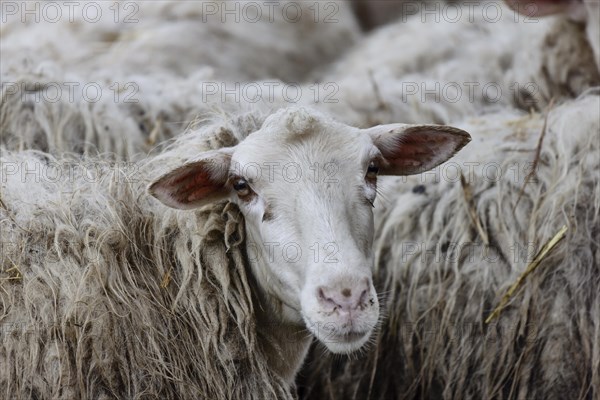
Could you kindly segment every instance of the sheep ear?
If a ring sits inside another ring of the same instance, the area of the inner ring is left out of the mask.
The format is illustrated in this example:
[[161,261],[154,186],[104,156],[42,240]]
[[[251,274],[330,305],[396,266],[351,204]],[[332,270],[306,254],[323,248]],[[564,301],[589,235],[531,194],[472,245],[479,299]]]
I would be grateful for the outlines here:
[[375,145],[381,152],[386,162],[380,166],[380,175],[408,175],[421,173],[431,169],[446,161],[470,141],[470,135],[466,132],[454,127],[439,125],[415,125],[394,124],[390,125],[381,125],[365,130],[371,137]]
[[576,0],[505,0],[506,4],[513,10],[529,17],[540,17],[567,12],[572,12],[580,6],[583,6],[583,2],[579,2]]
[[233,149],[222,149],[204,153],[199,159],[189,162],[165,174],[150,185],[148,189],[149,193],[167,206],[178,209],[193,209],[227,197],[230,191],[226,188]]

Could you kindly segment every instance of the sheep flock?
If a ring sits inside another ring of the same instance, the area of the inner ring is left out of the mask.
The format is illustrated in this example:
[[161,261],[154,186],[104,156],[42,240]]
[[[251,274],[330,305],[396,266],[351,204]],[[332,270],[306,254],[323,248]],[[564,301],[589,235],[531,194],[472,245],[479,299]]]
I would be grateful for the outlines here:
[[598,399],[600,395],[600,0],[289,0],[93,1],[7,1],[0,2],[0,399]]

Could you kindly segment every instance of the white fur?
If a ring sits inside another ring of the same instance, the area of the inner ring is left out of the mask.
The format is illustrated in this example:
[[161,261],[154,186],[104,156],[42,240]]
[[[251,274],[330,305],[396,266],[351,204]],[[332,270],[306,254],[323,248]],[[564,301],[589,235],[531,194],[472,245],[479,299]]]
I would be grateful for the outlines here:
[[[372,282],[375,178],[367,173],[370,164],[383,156],[375,143],[382,141],[382,132],[402,138],[409,135],[398,125],[365,131],[336,122],[314,110],[290,107],[266,117],[257,113],[210,125],[179,138],[163,154],[133,163],[116,164],[102,158],[61,159],[42,152],[5,152],[2,157],[0,212],[3,274],[17,274],[17,280],[0,293],[4,322],[45,332],[57,324],[68,328],[71,308],[82,307],[76,319],[96,333],[84,339],[92,344],[73,355],[64,349],[55,355],[65,367],[59,371],[45,364],[46,351],[20,354],[35,358],[43,371],[7,367],[23,360],[0,351],[0,379],[9,398],[30,391],[68,392],[71,397],[96,396],[108,390],[123,396],[132,396],[145,386],[144,375],[151,376],[156,393],[185,394],[204,384],[188,377],[201,372],[219,381],[242,374],[242,388],[252,388],[254,394],[291,389],[313,335],[333,353],[349,353],[365,345],[379,320],[379,302]],[[100,355],[114,365],[97,373],[102,385],[88,379],[98,360],[86,350],[133,337],[124,358],[112,352]],[[195,327],[191,334],[139,355],[138,345],[158,341],[166,328],[179,332]],[[224,398],[243,396],[236,388],[198,389],[201,394],[219,393]],[[253,192],[250,197],[235,191],[230,180],[245,178]],[[150,193],[170,207],[199,210],[175,213],[149,198],[144,188],[151,181]],[[176,384],[159,370],[174,368],[186,385]],[[463,131],[444,158],[451,157],[467,140]],[[133,387],[123,386],[114,373],[129,374]],[[8,348],[23,346],[9,334],[1,343]],[[273,384],[256,389],[256,380],[273,377]],[[30,382],[29,374],[45,375],[47,383]],[[194,364],[194,371],[179,367],[179,362]],[[260,370],[247,374],[248,365],[259,366]],[[423,148],[429,159],[436,146]],[[65,332],[67,346],[77,346]],[[129,311],[104,312],[122,306]],[[186,360],[190,351],[200,359]],[[38,295],[53,290],[51,298]],[[175,317],[165,310],[176,310]]]
[[[86,79],[96,80],[97,73],[106,69],[116,75],[136,73],[147,75],[166,72],[178,76],[189,76],[203,67],[210,67],[219,79],[242,81],[261,79],[280,79],[293,82],[303,79],[314,67],[331,61],[356,41],[361,34],[349,6],[345,2],[337,1],[321,4],[285,0],[274,3],[229,1],[216,1],[106,2],[90,2],[89,15],[83,12],[86,2],[79,3],[71,12],[74,20],[70,22],[69,4],[55,2],[62,17],[56,21],[51,20],[55,13],[43,12],[43,4],[28,4],[28,11],[38,6],[37,23],[32,15],[24,15],[25,3],[17,3],[17,13],[4,15],[7,21],[2,26],[3,63],[2,72],[34,68],[46,64],[56,64],[59,68],[80,73]],[[93,18],[96,8],[100,8],[101,18]]]
[[[509,108],[483,117],[471,116],[456,124],[472,133],[472,142],[453,159],[430,172],[409,177],[380,179],[380,193],[375,206],[375,285],[387,293],[383,307],[386,317],[375,345],[359,359],[340,360],[313,352],[302,375],[308,398],[395,398],[400,393],[408,398],[489,399],[493,398],[584,399],[595,395],[600,387],[600,330],[599,260],[600,186],[599,95],[587,95],[552,109],[547,116]],[[510,288],[524,273],[540,250],[565,225],[568,229],[564,237],[543,259],[535,270],[524,277],[504,309],[488,324],[484,322]],[[535,172],[524,184],[536,157],[536,148],[545,125],[546,130]],[[460,172],[468,185],[461,185]]]
[[[7,20],[2,26],[2,99],[0,115],[0,140],[7,149],[34,149],[56,153],[67,151],[87,154],[110,153],[117,158],[130,159],[137,153],[146,153],[166,139],[173,137],[217,110],[235,110],[262,107],[265,112],[280,107],[283,81],[300,82],[316,67],[332,61],[361,36],[348,4],[341,2],[311,3],[287,1],[272,3],[254,3],[217,1],[153,2],[91,2],[90,12],[101,6],[102,17],[95,23],[83,18],[82,10],[87,3],[76,3],[73,23],[69,23],[69,4],[56,2],[63,18],[56,22],[22,15],[23,7],[43,9],[44,3],[10,3],[17,6],[17,13],[3,15]],[[257,79],[265,80],[258,83],[261,97],[268,98],[271,85],[277,85],[275,101],[248,102],[240,85]],[[261,21],[253,22],[244,7],[261,4]],[[57,86],[61,94],[54,100],[50,100]],[[301,9],[301,18],[294,20],[294,10]],[[222,15],[226,7],[240,12]],[[309,89],[304,88],[304,97],[312,96]],[[115,6],[121,11],[115,23]],[[84,90],[85,86],[91,87],[88,99]],[[206,10],[217,7],[216,16]],[[128,16],[138,21],[130,24]],[[97,87],[101,95],[96,97]]]
[[[270,52],[270,56],[254,60],[255,54],[265,54],[258,44],[246,43],[241,24],[232,24],[234,37],[227,39],[227,51],[210,51],[211,57],[187,52],[181,57],[168,56],[171,47],[132,33],[136,29],[148,34],[202,18],[195,3],[142,4],[139,24],[132,27],[105,23],[78,24],[81,38],[103,44],[102,37],[130,38],[117,43],[107,42],[105,47],[67,46],[73,35],[62,35],[61,30],[76,27],[57,25],[47,35],[39,23],[25,29],[13,19],[3,28],[3,53],[10,56],[2,63],[4,81],[17,84],[18,93],[12,93],[13,87],[4,86],[0,125],[0,140],[9,149],[38,149],[51,152],[112,153],[127,160],[139,152],[147,152],[193,123],[197,124],[215,109],[238,112],[252,108],[268,112],[292,104],[283,94],[284,83],[277,81],[273,99],[265,100],[273,77],[286,78],[288,68],[298,78],[296,66],[287,65],[288,51]],[[450,123],[471,115],[496,111],[507,106],[543,109],[553,97],[557,101],[578,95],[600,80],[593,58],[597,50],[597,2],[586,2],[585,27],[573,22],[569,16],[539,17],[536,23],[525,23],[525,16],[516,14],[498,1],[491,8],[482,3],[474,8],[471,21],[468,6],[461,6],[463,17],[455,22],[445,21],[442,14],[428,14],[428,23],[422,23],[423,11],[375,31],[327,71],[313,72],[320,85],[305,83],[297,103],[314,106],[348,124],[363,127],[400,121],[411,123]],[[100,84],[104,95],[98,103],[87,102],[77,90],[74,102],[63,95],[58,102],[30,100],[54,82],[78,82],[81,86],[91,80]],[[276,22],[250,25],[265,35],[279,38],[273,45],[277,50],[281,36],[288,38],[287,44],[306,58],[311,51],[322,52],[300,36],[304,26]],[[322,29],[338,39],[346,29],[355,30],[355,21],[341,7],[337,24],[316,24],[307,30],[316,34]],[[264,101],[250,103],[234,85],[259,76],[266,80],[248,83],[260,86]],[[115,103],[111,86],[115,82],[136,84],[135,103],[125,103],[125,98],[133,89],[123,91],[119,101]],[[501,10],[503,18],[496,22],[482,17],[484,10]],[[321,56],[307,71],[335,58]],[[205,45],[218,47],[221,39],[218,35]],[[155,46],[166,47],[160,57],[154,57]],[[314,39],[314,43],[333,44],[336,40]],[[213,23],[206,27],[220,32],[223,26]],[[533,88],[531,97],[516,88]],[[34,82],[42,83],[40,91],[30,90]],[[424,90],[433,89],[436,94],[425,96]],[[188,42],[175,40],[172,48]],[[188,47],[203,52],[204,45]],[[226,94],[232,87],[238,98]],[[494,94],[497,87],[502,91],[498,97]]]
[[[333,82],[339,87],[338,102],[321,104],[324,108],[345,122],[360,126],[367,126],[400,120],[412,123],[432,122],[447,123],[472,115],[499,110],[507,106],[543,110],[553,97],[556,101],[575,97],[589,88],[600,84],[598,57],[600,46],[598,35],[599,17],[597,0],[586,2],[587,11],[583,13],[583,23],[573,21],[570,15],[528,18],[509,9],[500,1],[449,4],[437,3],[438,9],[432,8],[435,3],[424,4],[420,12],[374,31],[326,72],[319,73],[315,78],[323,82]],[[458,9],[460,18],[455,17]]]

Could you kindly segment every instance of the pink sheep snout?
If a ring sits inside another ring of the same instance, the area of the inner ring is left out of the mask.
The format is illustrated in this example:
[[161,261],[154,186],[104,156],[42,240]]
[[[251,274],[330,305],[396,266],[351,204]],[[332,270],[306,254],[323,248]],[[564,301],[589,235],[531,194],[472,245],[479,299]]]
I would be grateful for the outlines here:
[[322,309],[333,312],[337,312],[341,315],[347,314],[350,316],[353,311],[362,310],[369,305],[370,281],[366,276],[359,280],[357,284],[350,285],[342,281],[330,286],[319,286],[317,289],[317,298]]

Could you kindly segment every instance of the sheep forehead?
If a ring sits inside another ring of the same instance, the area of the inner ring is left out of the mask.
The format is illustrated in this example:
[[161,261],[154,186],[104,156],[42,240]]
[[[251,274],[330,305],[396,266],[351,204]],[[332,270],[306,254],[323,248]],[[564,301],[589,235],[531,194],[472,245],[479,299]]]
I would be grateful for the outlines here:
[[237,146],[232,158],[232,165],[240,167],[243,172],[249,164],[267,170],[276,166],[282,167],[293,164],[301,169],[304,175],[315,168],[322,168],[328,163],[335,164],[334,168],[343,176],[347,174],[355,174],[366,163],[369,158],[376,156],[378,151],[373,144],[369,136],[363,133],[358,129],[326,119],[314,119],[312,115],[300,112],[300,114],[287,112],[287,118],[281,118],[275,121],[267,121],[261,129],[249,136]]
[[265,121],[260,131],[264,133],[268,133],[273,134],[279,137],[296,136],[310,133],[328,125],[338,125],[342,128],[343,124],[337,124],[330,118],[320,112],[302,107],[288,107],[280,110],[268,117]]

